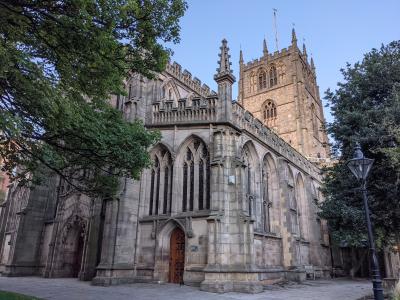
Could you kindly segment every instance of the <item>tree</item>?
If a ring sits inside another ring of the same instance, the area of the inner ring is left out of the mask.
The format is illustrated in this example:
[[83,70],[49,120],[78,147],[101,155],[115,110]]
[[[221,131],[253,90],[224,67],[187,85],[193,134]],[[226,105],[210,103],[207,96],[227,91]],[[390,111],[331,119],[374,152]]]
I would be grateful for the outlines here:
[[59,175],[78,190],[96,196],[112,195],[116,191],[118,178],[122,176],[137,178],[142,168],[148,166],[150,162],[147,150],[159,137],[159,133],[147,131],[140,122],[129,123],[124,120],[122,114],[109,104],[110,95],[124,94],[124,79],[135,73],[151,78],[164,69],[171,50],[166,45],[170,42],[177,43],[179,39],[179,20],[186,8],[185,0],[127,0],[105,1],[89,0],[55,1],[29,0],[0,0],[0,155],[4,160],[3,170],[14,180],[19,179],[22,183],[40,178],[44,167]]
[[367,239],[360,185],[346,167],[345,162],[352,157],[355,143],[359,142],[366,156],[375,160],[368,179],[369,203],[377,241],[379,246],[388,245],[395,242],[399,243],[400,221],[400,155],[399,151],[400,133],[400,41],[395,41],[378,49],[374,49],[365,55],[362,61],[353,65],[347,64],[346,68],[341,70],[344,77],[344,82],[338,83],[338,89],[334,92],[327,90],[325,99],[329,102],[334,117],[334,121],[326,127],[334,139],[333,150],[339,162],[327,170],[323,190],[327,200],[321,204],[321,217],[327,219],[334,241],[345,243],[351,246],[359,246],[364,244]]

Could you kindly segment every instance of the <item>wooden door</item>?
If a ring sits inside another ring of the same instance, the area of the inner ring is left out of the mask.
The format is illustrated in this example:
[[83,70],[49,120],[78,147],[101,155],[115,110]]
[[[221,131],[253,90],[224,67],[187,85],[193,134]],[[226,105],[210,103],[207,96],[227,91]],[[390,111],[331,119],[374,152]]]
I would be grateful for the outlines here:
[[179,228],[175,228],[171,235],[170,242],[170,250],[169,273],[169,282],[174,283],[183,283],[184,264],[185,260],[185,233]]

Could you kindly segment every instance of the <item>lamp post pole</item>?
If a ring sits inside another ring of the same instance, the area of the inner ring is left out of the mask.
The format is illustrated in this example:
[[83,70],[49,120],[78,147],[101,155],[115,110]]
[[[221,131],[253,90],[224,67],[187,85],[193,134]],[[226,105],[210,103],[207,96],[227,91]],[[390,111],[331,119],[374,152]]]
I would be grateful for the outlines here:
[[382,282],[379,269],[379,265],[378,260],[376,254],[375,245],[370,218],[370,213],[368,203],[367,191],[366,186],[366,181],[364,178],[362,181],[362,191],[364,204],[366,221],[367,225],[369,242],[372,269],[371,271],[372,275],[373,291],[375,300],[384,300]]
[[363,153],[359,144],[357,143],[354,150],[354,154],[353,158],[349,160],[346,164],[355,177],[360,180],[362,184],[361,188],[362,192],[365,211],[365,215],[367,226],[368,235],[371,260],[371,268],[372,278],[374,297],[375,300],[384,300],[383,293],[381,276],[380,275],[378,259],[377,259],[373,234],[368,203],[367,191],[366,186],[366,179],[372,166],[374,160],[366,158]]

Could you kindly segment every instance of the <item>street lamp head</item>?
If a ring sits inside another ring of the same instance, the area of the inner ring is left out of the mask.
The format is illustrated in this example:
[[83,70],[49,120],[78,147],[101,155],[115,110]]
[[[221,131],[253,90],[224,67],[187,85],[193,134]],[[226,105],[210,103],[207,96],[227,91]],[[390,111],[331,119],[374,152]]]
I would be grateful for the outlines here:
[[372,159],[365,158],[362,151],[360,146],[357,142],[354,152],[353,158],[349,160],[346,164],[347,166],[353,174],[358,180],[366,180],[374,160]]

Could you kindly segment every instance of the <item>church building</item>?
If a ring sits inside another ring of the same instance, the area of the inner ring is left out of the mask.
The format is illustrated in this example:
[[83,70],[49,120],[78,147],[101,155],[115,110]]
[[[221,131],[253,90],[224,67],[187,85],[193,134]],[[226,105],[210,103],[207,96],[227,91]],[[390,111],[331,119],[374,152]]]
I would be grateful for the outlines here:
[[219,293],[233,291],[254,293],[263,291],[263,285],[285,279],[303,281],[310,272],[318,277],[330,276],[331,256],[326,222],[318,217],[317,203],[323,200],[320,190],[322,179],[320,167],[329,161],[328,139],[324,129],[324,118],[313,60],[309,61],[305,47],[300,51],[293,29],[291,46],[269,54],[265,40],[262,57],[245,64],[241,51],[239,65],[238,100],[232,99],[232,86],[236,79],[232,72],[228,45],[224,38],[220,47],[218,66],[214,79],[218,85],[218,92],[213,91],[176,62],[168,63],[164,71],[151,80],[137,74],[126,80],[127,96],[112,96],[111,103],[122,111],[128,121],[142,119],[146,128],[159,130],[162,135],[161,141],[149,150],[153,163],[151,168],[143,170],[140,180],[121,178],[121,189],[114,199],[93,199],[77,192],[56,176],[49,176],[43,184],[31,189],[14,184],[1,208],[0,223],[0,271],[3,276],[34,275],[48,277],[76,277],[100,285],[140,282],[166,282],[198,286],[203,290]]

